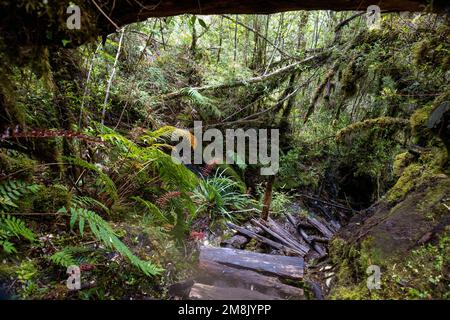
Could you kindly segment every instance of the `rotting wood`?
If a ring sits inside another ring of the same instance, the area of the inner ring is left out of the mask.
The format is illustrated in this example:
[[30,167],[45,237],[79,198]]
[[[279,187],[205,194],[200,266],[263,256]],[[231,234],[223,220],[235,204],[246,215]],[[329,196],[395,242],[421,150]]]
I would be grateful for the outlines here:
[[238,268],[256,271],[268,275],[274,275],[280,277],[298,280],[303,279],[305,263],[303,258],[299,257],[293,257],[277,255],[266,254],[228,248],[219,248],[202,246],[200,249],[200,254],[199,261],[211,261],[233,267]]
[[285,254],[290,255],[302,255],[300,252],[292,250],[292,249],[280,243],[271,240],[254,232],[243,227],[240,227],[230,222],[227,222],[227,226],[232,229],[244,235],[259,241],[276,249],[279,250],[283,251]]
[[316,218],[308,215],[305,216],[306,220],[327,238],[332,238],[334,234],[330,229]]
[[279,296],[284,299],[304,299],[304,293],[303,289],[284,284],[278,279],[279,278],[266,276],[250,270],[238,269],[210,261],[201,261],[198,266],[199,274],[196,278],[199,282],[216,286],[221,286],[220,283],[224,283],[228,287],[238,287],[251,290],[256,290],[264,294]]
[[259,221],[252,218],[251,222],[261,228],[267,233],[278,240],[285,245],[293,250],[298,251],[300,255],[305,255],[308,251],[308,249],[302,245],[293,241],[288,237],[273,229]]
[[[289,222],[295,227],[297,231],[300,235],[305,241],[307,243],[319,254],[320,258],[325,257],[327,254],[324,248],[318,244],[317,245],[316,241],[319,242],[313,236],[309,236],[306,232],[302,227],[302,226],[298,224],[292,216],[288,213],[287,212],[286,217],[287,217]],[[326,238],[321,238],[321,240],[329,240]]]
[[281,298],[273,296],[266,295],[259,292],[240,288],[228,288],[211,286],[199,283],[195,283],[191,289],[189,296],[190,299],[201,300],[282,300]]

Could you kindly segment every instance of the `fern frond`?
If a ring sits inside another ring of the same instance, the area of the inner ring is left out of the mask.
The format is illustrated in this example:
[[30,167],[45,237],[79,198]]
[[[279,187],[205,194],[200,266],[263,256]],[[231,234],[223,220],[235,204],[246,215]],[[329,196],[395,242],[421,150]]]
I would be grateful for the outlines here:
[[17,207],[17,200],[24,195],[28,193],[34,193],[39,190],[40,186],[35,184],[29,184],[19,180],[8,180],[1,184],[0,185],[0,211],[7,211],[13,208]]
[[218,118],[222,116],[222,111],[214,105],[214,100],[210,98],[203,95],[196,90],[192,88],[187,88],[186,91],[186,96],[190,98],[190,100],[194,102],[200,108],[203,113],[210,117],[214,117]]
[[107,213],[109,214],[110,212],[109,208],[101,202],[91,197],[87,196],[73,196],[72,198],[72,202],[75,206],[76,207],[82,207],[86,209],[91,209],[97,207],[101,208],[103,210]]
[[51,256],[50,255],[49,260],[58,265],[66,268],[72,265],[76,265],[78,263],[77,262],[71,251],[67,250],[63,250],[57,252]]
[[31,242],[35,241],[36,237],[34,233],[30,229],[26,227],[25,223],[21,220],[17,218],[6,215],[0,215],[0,245],[6,253],[10,254],[16,252],[14,245],[10,240],[14,237],[21,238],[25,238]]
[[172,186],[172,189],[176,189],[185,192],[189,192],[195,188],[198,185],[199,181],[198,177],[194,173],[188,169],[182,164],[175,163],[171,156],[158,149],[147,148],[146,155],[149,159],[151,159],[149,164],[158,172],[161,178],[168,186]]
[[160,221],[159,222],[168,224],[170,222],[169,221],[165,215],[160,211],[158,207],[149,201],[145,200],[138,196],[134,197],[131,198],[136,201],[137,201],[145,206],[150,213],[156,218]]
[[26,227],[25,223],[21,220],[15,217],[6,215],[0,217],[0,229],[4,231],[5,233],[18,238],[24,238],[30,241],[36,241],[36,236],[30,229]]
[[147,144],[151,145],[159,141],[165,141],[169,140],[173,137],[185,137],[190,142],[191,146],[195,149],[197,145],[197,141],[194,135],[188,130],[183,129],[171,126],[164,126],[154,131],[147,131],[146,135],[141,136],[141,140]]
[[[94,212],[81,208],[72,208],[70,210],[71,219],[70,220],[71,228],[73,228],[76,222],[79,222],[80,233],[84,233],[84,221],[87,221],[89,227],[94,237],[103,243],[107,248],[115,250],[130,261],[130,263],[137,267],[148,276],[158,275],[163,270],[147,261],[144,261],[135,256],[129,248],[120,240],[107,222]],[[68,213],[66,209],[64,207],[58,211],[64,213]]]
[[106,174],[98,167],[95,164],[89,163],[79,158],[65,157],[63,158],[71,164],[81,167],[88,170],[93,171],[98,174],[98,181],[100,185],[101,185],[103,189],[114,201],[118,200],[118,196],[117,189],[114,183],[108,175]]

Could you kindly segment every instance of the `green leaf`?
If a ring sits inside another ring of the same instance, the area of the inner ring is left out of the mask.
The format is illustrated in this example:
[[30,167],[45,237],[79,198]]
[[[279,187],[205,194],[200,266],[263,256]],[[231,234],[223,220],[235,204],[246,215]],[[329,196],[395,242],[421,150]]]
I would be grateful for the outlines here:
[[205,29],[209,29],[208,28],[204,20],[199,18],[198,21],[201,26]]
[[66,47],[67,44],[71,43],[71,40],[63,39],[62,42],[64,47]]
[[77,220],[78,216],[78,211],[73,208],[71,208],[71,214],[70,225],[70,229],[74,229],[73,228]]
[[84,229],[85,221],[83,217],[81,216],[79,220],[79,230],[82,237],[84,234]]

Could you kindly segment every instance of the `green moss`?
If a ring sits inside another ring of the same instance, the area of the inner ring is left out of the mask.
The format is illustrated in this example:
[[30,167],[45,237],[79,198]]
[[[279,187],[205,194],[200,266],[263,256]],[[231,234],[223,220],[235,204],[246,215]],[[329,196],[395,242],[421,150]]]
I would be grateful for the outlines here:
[[403,154],[398,155],[394,163],[394,170],[397,174],[401,173],[401,175],[394,186],[388,191],[385,198],[390,202],[395,202],[402,199],[414,188],[418,187],[431,179],[438,178],[445,172],[445,166],[448,160],[448,155],[445,147],[432,147],[430,151],[423,151],[418,161],[409,165],[405,169],[404,166],[410,159],[407,155]]
[[14,275],[17,269],[17,267],[15,264],[11,263],[7,263],[5,259],[0,265],[0,279],[4,278],[8,278]]
[[374,128],[388,129],[392,128],[401,129],[409,124],[408,120],[400,118],[386,117],[378,117],[380,118],[369,119],[362,121],[354,123],[342,129],[337,132],[336,137],[338,141],[342,141],[344,137],[348,136],[358,131],[366,130]]
[[410,165],[404,169],[403,173],[396,183],[387,193],[386,198],[389,202],[394,202],[403,199],[408,193],[416,184],[415,179],[421,175],[423,167],[420,165],[415,163]]
[[417,209],[430,219],[434,219],[449,213],[447,207],[450,207],[450,199],[448,196],[450,193],[450,180],[446,175],[441,175],[441,181],[434,184],[429,187],[425,196],[417,205]]
[[408,152],[404,152],[397,155],[394,160],[393,167],[393,172],[394,176],[399,177],[401,176],[405,168],[406,168],[413,158],[413,155]]
[[412,115],[410,119],[410,124],[412,131],[413,134],[417,136],[422,136],[424,135],[428,137],[430,136],[431,132],[426,126],[429,117],[431,113],[434,109],[434,104],[431,104],[426,106],[415,111]]
[[21,153],[13,151],[13,152],[0,151],[0,173],[7,175],[12,173],[16,179],[23,180],[30,180],[33,176],[36,166],[36,162],[25,155]]
[[334,288],[334,289],[331,293],[329,298],[333,300],[365,300],[369,298],[370,294],[368,289],[363,287],[364,286],[341,286]]
[[72,195],[66,186],[59,184],[55,184],[47,187],[42,186],[38,193],[29,197],[28,199],[24,199],[20,204],[21,209],[25,211],[42,212],[54,212],[58,211],[61,207],[68,207],[70,203]]

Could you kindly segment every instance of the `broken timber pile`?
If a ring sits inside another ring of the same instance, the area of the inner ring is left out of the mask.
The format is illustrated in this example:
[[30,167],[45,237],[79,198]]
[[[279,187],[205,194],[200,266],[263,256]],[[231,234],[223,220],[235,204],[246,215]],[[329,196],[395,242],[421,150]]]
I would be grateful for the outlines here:
[[240,234],[260,242],[272,248],[281,252],[286,255],[304,257],[311,251],[316,252],[314,257],[321,258],[326,257],[327,253],[324,244],[328,243],[333,236],[339,229],[339,225],[333,221],[329,222],[318,217],[308,216],[300,217],[299,221],[289,214],[286,214],[287,219],[294,228],[294,232],[290,232],[284,227],[270,218],[266,221],[259,219],[252,219],[251,223],[257,228],[258,232],[249,228],[241,227],[229,222],[227,226]]
[[205,300],[257,300],[304,299],[304,293],[303,289],[285,284],[280,279],[301,280],[304,274],[304,260],[300,257],[292,257],[280,255],[273,255],[228,248],[207,247],[203,245],[200,249],[198,272],[194,278],[183,283],[172,286],[172,295],[179,296],[183,298]]
[[[304,280],[305,266],[305,260],[314,259],[321,259],[327,256],[326,245],[340,228],[340,223],[330,214],[323,209],[320,215],[301,215],[294,217],[286,212],[284,221],[275,221],[269,217],[267,221],[260,219],[251,219],[249,224],[245,226],[238,226],[230,222],[226,223],[228,227],[237,233],[231,238],[221,243],[227,247],[213,247],[201,246],[197,274],[192,278],[184,282],[173,285],[171,294],[176,297],[204,300],[252,300],[305,299],[303,289],[286,284],[282,280],[299,281]],[[261,253],[243,250],[251,238],[273,250],[272,254]]]

